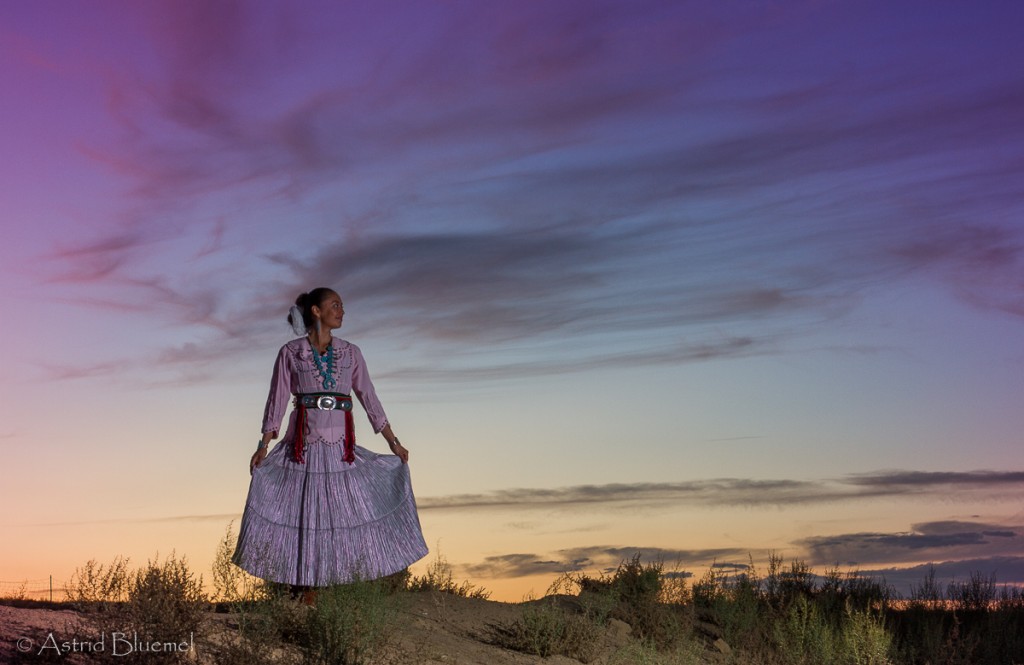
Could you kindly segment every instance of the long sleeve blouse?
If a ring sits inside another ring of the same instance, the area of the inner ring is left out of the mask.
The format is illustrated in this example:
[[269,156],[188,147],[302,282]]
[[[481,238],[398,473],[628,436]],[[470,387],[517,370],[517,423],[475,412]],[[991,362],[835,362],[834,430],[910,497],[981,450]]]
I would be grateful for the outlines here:
[[[299,394],[328,392],[354,394],[362,406],[375,433],[379,433],[389,422],[376,394],[361,351],[356,345],[338,338],[331,338],[336,361],[334,374],[335,386],[329,391],[324,388],[323,379],[313,358],[314,351],[308,339],[304,337],[289,341],[280,349],[274,367],[263,419],[262,432],[280,431],[280,425],[292,396]],[[323,411],[309,408],[307,416],[311,436],[307,440],[311,442],[319,440],[329,443],[339,443],[344,437],[343,413],[339,411]]]

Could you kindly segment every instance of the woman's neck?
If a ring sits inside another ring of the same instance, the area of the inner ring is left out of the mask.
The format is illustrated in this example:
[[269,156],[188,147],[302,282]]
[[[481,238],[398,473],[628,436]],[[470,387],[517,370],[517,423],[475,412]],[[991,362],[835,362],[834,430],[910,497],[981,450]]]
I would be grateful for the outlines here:
[[331,344],[332,336],[330,330],[326,329],[321,329],[320,331],[312,330],[308,333],[308,337],[312,346],[319,352],[322,353],[326,352],[327,347]]

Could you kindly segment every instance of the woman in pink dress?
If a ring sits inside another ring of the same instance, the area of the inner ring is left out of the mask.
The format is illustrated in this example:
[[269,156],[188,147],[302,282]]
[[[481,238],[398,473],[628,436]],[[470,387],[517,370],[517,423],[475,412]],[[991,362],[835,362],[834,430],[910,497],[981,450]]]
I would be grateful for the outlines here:
[[[343,325],[344,309],[340,296],[329,288],[318,288],[299,296],[288,318],[293,327],[306,334],[285,344],[278,353],[263,419],[262,436],[249,464],[252,476],[233,561],[247,572],[265,579],[305,589],[381,577],[403,570],[428,553],[420,526],[407,463],[410,454],[395,435],[374,390],[360,348],[330,333]],[[355,444],[352,408],[354,396],[361,404],[375,433],[383,435],[393,455],[380,455]],[[284,437],[268,454],[268,444],[277,434],[290,401],[293,405]]]

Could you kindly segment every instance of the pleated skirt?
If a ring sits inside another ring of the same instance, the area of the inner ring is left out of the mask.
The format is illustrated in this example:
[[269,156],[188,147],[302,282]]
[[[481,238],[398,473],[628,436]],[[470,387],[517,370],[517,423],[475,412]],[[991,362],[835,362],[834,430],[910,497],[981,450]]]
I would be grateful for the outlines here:
[[316,587],[380,578],[403,570],[429,553],[420,526],[408,465],[393,455],[381,455],[355,445],[355,461],[351,466],[342,460],[343,446],[318,442],[306,446],[304,465],[292,461],[290,438],[286,436],[253,471],[233,562],[254,576],[279,583]]

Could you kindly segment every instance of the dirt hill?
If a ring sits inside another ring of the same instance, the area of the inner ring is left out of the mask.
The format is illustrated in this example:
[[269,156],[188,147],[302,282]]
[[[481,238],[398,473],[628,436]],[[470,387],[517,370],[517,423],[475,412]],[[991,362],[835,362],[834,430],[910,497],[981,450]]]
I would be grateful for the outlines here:
[[[434,592],[403,593],[382,646],[367,659],[367,665],[523,665],[542,662],[547,665],[574,664],[582,661],[558,655],[545,658],[510,650],[493,644],[493,626],[510,625],[521,617],[527,604],[498,602]],[[102,640],[103,654],[97,646],[103,636],[92,613],[81,613],[68,606],[23,601],[0,606],[0,664],[58,662],[74,665],[102,660],[112,662],[110,635]],[[210,612],[204,619],[199,634],[191,636],[184,662],[223,663],[223,647],[238,639],[239,615],[228,612]],[[631,627],[613,619],[600,635],[589,662],[599,665],[631,665],[641,659],[637,655],[638,643],[630,637]],[[720,650],[729,648],[721,645],[717,648],[709,641],[706,652],[684,660],[672,659],[671,663],[719,663],[722,659]],[[278,650],[272,660],[284,663],[301,660],[301,652],[294,645]],[[308,610],[296,602],[293,611],[299,615]],[[59,647],[65,651],[58,656]]]

